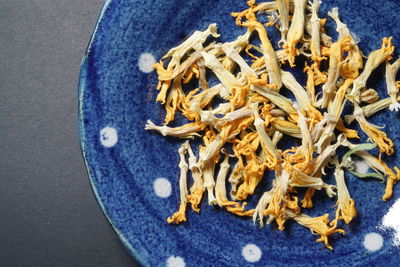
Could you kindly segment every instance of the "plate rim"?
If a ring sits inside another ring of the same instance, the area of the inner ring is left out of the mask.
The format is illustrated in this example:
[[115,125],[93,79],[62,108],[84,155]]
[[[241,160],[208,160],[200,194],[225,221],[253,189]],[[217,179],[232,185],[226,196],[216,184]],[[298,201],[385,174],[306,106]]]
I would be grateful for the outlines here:
[[78,80],[78,136],[81,154],[83,159],[86,171],[90,184],[91,189],[97,203],[102,213],[120,240],[131,257],[138,261],[143,266],[149,266],[140,254],[128,241],[124,235],[113,222],[106,209],[99,195],[94,178],[95,175],[89,163],[86,146],[86,141],[84,117],[83,106],[84,108],[84,94],[87,89],[87,84],[88,60],[91,54],[91,50],[93,42],[97,34],[98,28],[103,18],[104,13],[106,12],[110,4],[114,0],[105,0],[102,6],[89,41],[80,64],[80,70]]

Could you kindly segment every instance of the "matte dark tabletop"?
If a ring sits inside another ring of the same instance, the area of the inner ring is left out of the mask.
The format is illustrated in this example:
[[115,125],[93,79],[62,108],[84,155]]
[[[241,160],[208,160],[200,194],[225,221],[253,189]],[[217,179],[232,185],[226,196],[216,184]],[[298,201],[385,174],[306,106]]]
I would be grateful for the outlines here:
[[81,59],[92,32],[102,4],[103,0],[0,0],[0,183],[0,266],[138,266],[125,250],[98,207],[91,190],[79,147],[77,125],[77,81]]

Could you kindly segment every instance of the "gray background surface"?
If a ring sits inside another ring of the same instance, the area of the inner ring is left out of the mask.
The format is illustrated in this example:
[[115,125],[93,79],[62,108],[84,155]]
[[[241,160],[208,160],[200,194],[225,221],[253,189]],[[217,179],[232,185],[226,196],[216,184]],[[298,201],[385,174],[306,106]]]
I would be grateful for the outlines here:
[[0,266],[138,266],[125,250],[98,207],[90,188],[79,147],[77,133],[77,80],[81,58],[87,45],[102,4],[103,0],[0,0],[0,183]]

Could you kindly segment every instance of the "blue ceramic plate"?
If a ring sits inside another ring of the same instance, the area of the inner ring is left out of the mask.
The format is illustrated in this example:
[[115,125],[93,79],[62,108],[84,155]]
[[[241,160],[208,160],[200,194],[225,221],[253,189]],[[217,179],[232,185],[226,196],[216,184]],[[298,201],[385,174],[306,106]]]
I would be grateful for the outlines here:
[[[162,107],[155,103],[157,79],[156,73],[149,67],[170,48],[176,45],[195,30],[203,30],[211,23],[217,22],[222,41],[232,40],[245,30],[236,27],[229,13],[247,8],[244,0],[221,1],[191,0],[184,1],[168,0],[137,1],[133,0],[108,0],[104,5],[92,38],[82,62],[79,89],[79,118],[81,145],[95,196],[104,213],[133,257],[144,265],[153,266],[212,266],[289,265],[304,266],[339,265],[400,266],[399,230],[400,212],[400,186],[396,186],[393,199],[384,203],[381,199],[385,185],[375,181],[363,181],[346,174],[347,183],[352,196],[356,201],[358,216],[351,224],[343,227],[347,231],[345,236],[333,236],[330,241],[335,251],[329,251],[306,229],[289,221],[284,231],[278,231],[273,223],[261,229],[249,219],[240,218],[208,205],[203,201],[200,215],[188,210],[188,221],[178,226],[167,225],[166,218],[176,211],[179,202],[178,179],[179,174],[177,150],[181,141],[146,132],[144,126],[147,118],[161,125],[165,114]],[[400,45],[400,29],[397,16],[400,9],[400,2],[393,0],[349,1],[337,1],[325,0],[319,14],[324,17],[332,7],[338,6],[343,20],[361,41],[359,45],[366,54],[379,47],[384,36],[394,36],[394,43]],[[381,125],[385,124],[387,133],[394,141],[396,151],[400,151],[399,140],[399,113],[385,112],[371,118],[372,122]],[[316,207],[308,212],[313,216],[320,215],[329,209],[332,219],[334,200],[326,199],[324,192],[315,196]],[[370,79],[369,86],[378,89],[381,97],[386,97],[385,85],[380,77],[384,76],[384,68],[380,67]],[[269,187],[268,182],[258,185],[256,195],[249,205],[254,205],[256,197]],[[396,156],[388,162],[392,165],[398,160]],[[334,23],[328,22],[328,27],[334,27]]]

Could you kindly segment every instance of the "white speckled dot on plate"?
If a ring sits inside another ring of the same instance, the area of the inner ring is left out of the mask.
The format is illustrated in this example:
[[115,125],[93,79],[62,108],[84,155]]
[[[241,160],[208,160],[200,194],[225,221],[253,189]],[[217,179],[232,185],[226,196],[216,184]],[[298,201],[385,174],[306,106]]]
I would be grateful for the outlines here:
[[158,197],[162,198],[166,198],[170,196],[172,191],[171,184],[166,178],[156,178],[153,185],[155,193]]
[[111,127],[106,127],[100,130],[100,141],[103,146],[109,148],[109,147],[113,147],[118,141],[118,135],[117,130]]
[[251,262],[257,262],[261,259],[262,253],[259,247],[254,244],[248,244],[242,248],[242,255],[246,261]]
[[[82,62],[79,89],[79,121],[81,144],[94,193],[102,210],[131,255],[145,266],[340,266],[400,266],[400,227],[398,223],[400,186],[395,187],[393,198],[387,202],[381,201],[385,186],[376,180],[361,180],[346,173],[346,183],[355,201],[358,213],[351,225],[340,225],[347,231],[345,236],[335,235],[329,239],[334,251],[327,250],[310,231],[292,222],[286,223],[284,231],[279,231],[274,223],[263,228],[254,225],[251,218],[240,218],[207,204],[206,199],[202,202],[200,214],[189,209],[186,223],[178,226],[166,224],[166,218],[177,210],[179,201],[179,172],[177,151],[181,141],[145,131],[144,126],[148,118],[158,125],[162,124],[165,113],[162,106],[155,102],[158,82],[156,74],[152,67],[166,52],[196,30],[204,30],[211,23],[217,23],[221,41],[230,41],[245,30],[236,26],[229,13],[246,9],[246,2],[240,0],[228,1],[224,0],[208,1],[202,0],[168,1],[106,0],[93,36]],[[400,46],[400,27],[397,20],[400,2],[395,0],[341,1],[325,0],[322,5],[320,15],[326,17],[327,11],[337,5],[344,21],[360,40],[359,46],[366,54],[381,46],[381,37],[393,35],[395,47]],[[400,152],[400,112],[384,112],[370,118],[371,123],[386,126],[385,130],[395,143],[395,150]],[[314,217],[328,212],[333,218],[336,199],[328,199],[323,192],[316,192],[316,207],[307,212]],[[386,96],[384,79],[379,79],[384,73],[384,69],[378,68],[377,73],[368,82],[368,86],[377,90],[382,98]],[[254,196],[248,205],[252,208],[263,192],[269,188],[273,177],[269,174],[257,188]],[[395,165],[400,158],[396,155],[387,159],[390,166]],[[362,162],[355,168],[365,173],[369,168]],[[277,40],[277,31],[268,31],[269,38]],[[302,70],[295,73],[296,78],[305,80]],[[327,23],[328,30],[335,27],[329,19]],[[357,122],[349,126],[358,129]],[[366,136],[361,134],[361,139],[366,142]],[[182,121],[178,117],[176,126]]]
[[363,244],[366,249],[373,252],[378,250],[382,248],[383,244],[383,238],[380,234],[376,233],[372,232],[374,233],[369,233],[365,235]]
[[361,159],[356,159],[358,160],[354,160],[354,163],[355,171],[359,173],[364,174],[368,172],[369,168],[369,167],[366,161]]
[[185,263],[183,258],[178,256],[172,256],[167,259],[167,263],[166,266],[169,267],[185,267]]
[[154,63],[155,65],[156,63],[155,59],[153,55],[149,53],[144,53],[139,56],[138,64],[139,70],[145,73],[149,73],[154,70],[153,67]]

